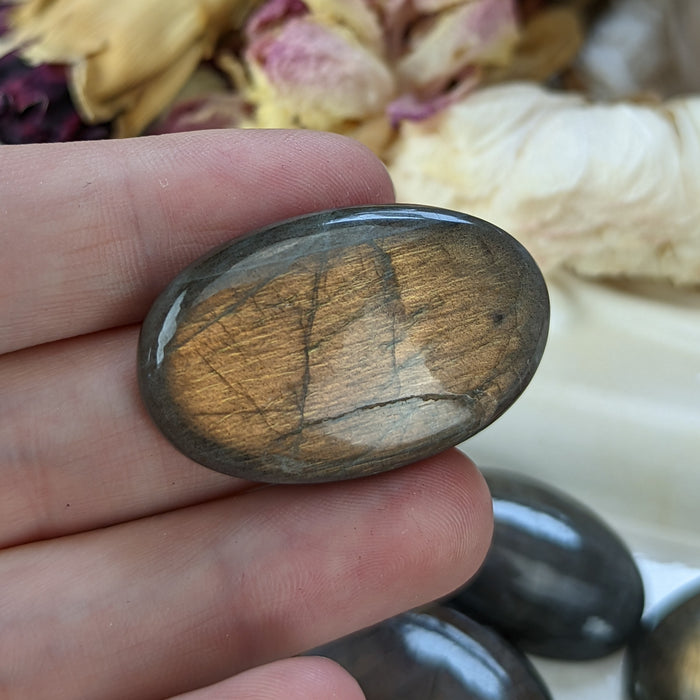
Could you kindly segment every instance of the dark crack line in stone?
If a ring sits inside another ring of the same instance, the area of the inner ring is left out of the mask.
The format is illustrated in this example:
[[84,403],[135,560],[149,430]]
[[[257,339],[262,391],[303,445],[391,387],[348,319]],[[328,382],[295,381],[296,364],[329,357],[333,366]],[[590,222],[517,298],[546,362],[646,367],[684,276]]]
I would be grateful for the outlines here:
[[[392,256],[384,250],[374,241],[371,245],[375,252],[375,258],[379,267],[381,283],[385,294],[385,302],[391,317],[391,341],[385,345],[390,346],[392,365],[392,373],[396,380],[399,392],[401,390],[401,379],[396,352],[399,341],[397,329],[397,323],[401,322],[402,326],[407,316],[401,296],[400,286],[397,279]],[[405,340],[405,334],[402,334],[401,340]]]
[[258,293],[262,289],[276,278],[271,276],[261,281],[248,291],[240,298],[225,308],[215,317],[206,322],[206,324],[194,331],[191,336],[183,340],[173,347],[173,350],[180,349],[217,323],[220,323],[225,317],[234,313],[239,309],[250,299],[255,297]]
[[310,351],[315,351],[321,349],[338,335],[351,326],[351,324],[362,319],[366,314],[366,308],[362,308],[351,315],[346,316],[343,321],[338,323],[337,327],[325,337],[319,337],[310,347]]
[[[304,329],[303,345],[304,359],[304,369],[298,402],[299,416],[298,428],[292,433],[301,436],[305,422],[305,407],[311,380],[311,343],[315,317],[318,310],[319,297],[319,293],[322,281],[326,276],[328,261],[328,254],[326,254],[320,263],[314,277],[311,299],[311,304]],[[300,448],[300,440],[296,446],[297,452]]]
[[435,694],[438,684],[438,680],[439,672],[437,668],[434,668],[431,677],[431,681],[429,689],[428,687],[428,692],[426,696],[426,700],[432,700],[435,698]]
[[450,394],[428,393],[426,394],[416,394],[389,400],[376,402],[357,407],[337,415],[318,419],[306,422],[300,427],[300,430],[310,427],[314,427],[318,425],[343,419],[352,414],[398,404],[404,403],[415,400],[419,400],[424,402],[441,401],[468,401],[470,404],[474,402],[473,396],[469,394]]
[[225,326],[221,319],[220,319],[214,323],[218,324],[222,331],[228,339],[229,346],[219,346],[212,349],[216,354],[222,350],[228,351],[230,348],[234,348],[241,356],[246,357],[246,353],[239,340],[234,335],[231,330]]
[[204,363],[209,367],[210,371],[216,375],[221,381],[226,386],[233,392],[236,391],[227,377],[214,367],[213,363],[202,353],[199,352],[197,353]]
[[[205,355],[198,353],[202,360],[219,379],[228,387],[232,394],[239,396],[243,396],[249,402],[252,407],[251,413],[260,417],[268,429],[279,436],[283,436],[285,434],[277,430],[271,425],[267,418],[267,411],[258,405],[251,395],[240,385],[235,387],[228,378],[216,369],[211,362]],[[233,411],[222,411],[220,412],[200,412],[196,415],[205,416],[212,416],[217,415],[223,417],[232,415]]]

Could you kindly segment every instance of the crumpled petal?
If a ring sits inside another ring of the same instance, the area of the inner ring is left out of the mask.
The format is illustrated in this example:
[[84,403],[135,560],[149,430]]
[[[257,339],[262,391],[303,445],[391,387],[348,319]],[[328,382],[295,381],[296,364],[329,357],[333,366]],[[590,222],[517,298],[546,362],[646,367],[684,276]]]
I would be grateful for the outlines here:
[[380,114],[395,92],[394,78],[387,65],[345,25],[327,23],[315,15],[309,13],[300,16],[296,14],[271,31],[263,31],[252,37],[245,54],[251,77],[246,96],[257,106],[256,124],[265,127],[292,126],[315,129],[335,130],[346,121],[363,119]]
[[349,29],[357,40],[363,45],[379,55],[383,54],[383,29],[371,2],[367,0],[305,0],[307,6],[318,22],[327,26],[343,26]]
[[574,64],[584,40],[584,27],[580,13],[570,6],[554,6],[546,8],[535,14],[521,27],[519,39],[513,51],[512,59],[503,65],[490,67],[485,71],[484,83],[503,82],[509,80],[533,80],[537,82],[545,82],[561,74]]
[[428,19],[426,27],[418,26],[409,39],[409,49],[398,65],[398,72],[403,84],[416,89],[435,91],[440,90],[469,65],[505,64],[512,52],[518,37],[517,22],[513,0],[474,0],[454,7]]
[[388,125],[395,125],[403,119],[424,119],[460,99],[481,82],[481,67],[501,65],[510,58],[518,33],[513,0],[315,0],[268,0],[248,21],[246,32],[248,45],[243,57],[249,76],[243,90],[256,109],[254,124],[258,126],[287,126],[351,132],[360,120],[372,120],[375,125],[380,114]]
[[428,14],[437,12],[464,3],[464,0],[372,0],[372,4],[379,9],[388,20],[393,21],[400,17],[412,16],[414,17],[423,14]]
[[262,7],[252,14],[245,26],[245,33],[248,40],[252,41],[265,32],[275,28],[284,20],[288,20],[292,17],[308,14],[309,11],[306,3],[301,0],[267,0]]

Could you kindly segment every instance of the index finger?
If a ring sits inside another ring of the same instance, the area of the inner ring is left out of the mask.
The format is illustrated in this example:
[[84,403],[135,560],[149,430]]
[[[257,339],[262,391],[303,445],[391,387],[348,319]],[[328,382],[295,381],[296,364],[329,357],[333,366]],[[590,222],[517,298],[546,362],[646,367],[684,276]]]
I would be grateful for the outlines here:
[[368,150],[356,142],[336,135],[303,131],[220,130],[98,142],[5,146],[0,153],[0,328],[0,353],[141,320],[156,294],[177,271],[213,246],[274,221],[325,208],[392,201],[393,191],[386,170]]

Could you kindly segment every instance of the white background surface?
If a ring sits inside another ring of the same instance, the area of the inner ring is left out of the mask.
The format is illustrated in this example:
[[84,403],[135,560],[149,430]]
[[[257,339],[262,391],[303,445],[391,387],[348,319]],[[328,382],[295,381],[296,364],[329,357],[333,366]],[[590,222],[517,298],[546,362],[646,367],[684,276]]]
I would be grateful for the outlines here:
[[[547,349],[535,378],[515,405],[495,423],[460,447],[479,465],[521,470],[549,482],[595,509],[627,542],[638,561],[645,585],[647,609],[692,580],[700,581],[700,290],[677,290],[664,285],[593,282],[562,274],[548,280],[552,306],[552,319]],[[624,697],[621,668],[623,655],[619,653],[599,662],[557,662],[532,658],[549,686],[555,700],[617,700]]]

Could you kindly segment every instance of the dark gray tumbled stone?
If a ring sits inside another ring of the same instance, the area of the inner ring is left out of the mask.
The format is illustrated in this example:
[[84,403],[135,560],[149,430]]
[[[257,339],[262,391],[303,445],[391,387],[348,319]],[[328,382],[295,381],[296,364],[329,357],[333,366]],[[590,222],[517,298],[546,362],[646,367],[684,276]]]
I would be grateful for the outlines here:
[[686,591],[661,604],[657,610],[644,619],[644,624],[628,649],[626,661],[627,688],[631,700],[700,700],[700,581],[696,581],[690,591]]
[[514,472],[495,470],[483,470],[493,498],[494,516],[494,534],[492,546],[477,576],[451,598],[450,604],[483,622],[492,625],[525,651],[544,656],[565,659],[590,659],[605,656],[624,645],[638,627],[644,604],[644,591],[639,571],[627,546],[595,513],[571,497],[538,481]]
[[424,458],[465,440],[501,415],[527,386],[543,353],[550,310],[545,283],[534,261],[520,244],[497,227],[462,213],[405,205],[335,209],[282,222],[215,250],[183,271],[158,298],[144,322],[139,343],[139,383],[146,406],[158,427],[187,456],[215,470],[257,481],[300,482],[337,480],[380,472]]
[[409,612],[392,618],[376,626],[318,648],[308,653],[332,658],[346,669],[358,682],[368,700],[550,700],[550,695],[544,683],[526,657],[495,633],[455,610],[436,606],[421,612]]

